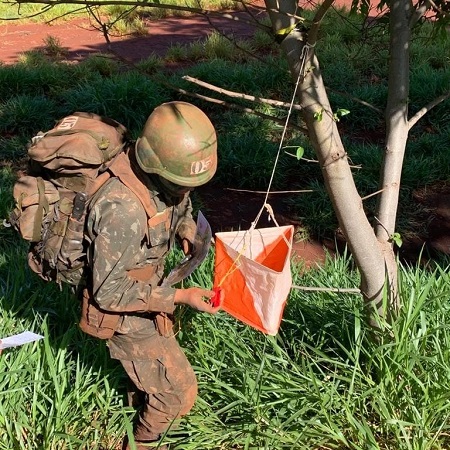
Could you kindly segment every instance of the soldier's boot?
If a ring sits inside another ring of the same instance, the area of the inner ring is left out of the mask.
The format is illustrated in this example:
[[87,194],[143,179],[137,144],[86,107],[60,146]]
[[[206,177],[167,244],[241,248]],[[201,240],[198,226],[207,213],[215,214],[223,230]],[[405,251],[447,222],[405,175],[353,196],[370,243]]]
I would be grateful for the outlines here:
[[161,445],[158,447],[156,442],[151,442],[135,441],[135,447],[133,447],[129,444],[125,447],[125,450],[132,450],[135,448],[135,450],[169,450],[169,449],[168,445]]

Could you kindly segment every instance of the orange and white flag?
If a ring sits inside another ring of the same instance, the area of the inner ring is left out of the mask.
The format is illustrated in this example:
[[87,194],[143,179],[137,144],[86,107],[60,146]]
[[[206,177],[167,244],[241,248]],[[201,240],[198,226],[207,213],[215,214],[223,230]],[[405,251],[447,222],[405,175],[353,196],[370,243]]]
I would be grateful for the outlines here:
[[277,335],[286,302],[292,283],[290,260],[294,230],[294,226],[280,226],[270,228],[252,229],[247,231],[227,232],[216,233],[214,288],[221,291],[221,307],[232,316],[257,329],[269,335]]

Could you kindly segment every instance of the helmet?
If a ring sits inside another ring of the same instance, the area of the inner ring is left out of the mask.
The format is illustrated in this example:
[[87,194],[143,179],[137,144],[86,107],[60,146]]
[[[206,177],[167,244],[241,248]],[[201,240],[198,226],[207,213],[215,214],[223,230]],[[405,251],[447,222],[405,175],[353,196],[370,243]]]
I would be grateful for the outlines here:
[[215,173],[217,168],[217,140],[214,127],[207,116],[199,108],[189,103],[178,101],[172,101],[156,107],[147,120],[141,136],[137,141],[135,150],[137,162],[143,171],[155,174],[177,185],[191,187],[199,186],[209,181]]

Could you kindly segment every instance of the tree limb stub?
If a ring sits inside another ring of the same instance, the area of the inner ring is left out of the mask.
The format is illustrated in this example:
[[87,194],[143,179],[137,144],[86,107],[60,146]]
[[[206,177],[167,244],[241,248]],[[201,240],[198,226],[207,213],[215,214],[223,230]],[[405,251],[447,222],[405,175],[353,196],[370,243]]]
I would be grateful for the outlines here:
[[[170,85],[170,87],[180,93],[185,95],[203,100],[212,103],[218,104],[224,107],[231,109],[235,109],[258,116],[264,119],[272,121],[281,125],[285,126],[285,120],[266,114],[256,111],[250,108],[244,107],[221,100],[203,95],[190,92]],[[303,133],[306,134],[307,130],[294,124],[288,124],[288,128],[294,129]]]
[[408,122],[408,128],[409,130],[427,113],[434,107],[441,103],[449,98],[450,98],[450,91],[448,91],[440,96],[433,100],[418,111]]
[[226,95],[230,97],[239,98],[251,101],[257,103],[266,104],[279,107],[286,108],[291,108],[295,110],[301,110],[300,105],[292,105],[288,103],[276,100],[268,99],[245,94],[243,93],[227,90],[210,84],[187,75],[182,77],[185,80],[206,88],[213,91]]

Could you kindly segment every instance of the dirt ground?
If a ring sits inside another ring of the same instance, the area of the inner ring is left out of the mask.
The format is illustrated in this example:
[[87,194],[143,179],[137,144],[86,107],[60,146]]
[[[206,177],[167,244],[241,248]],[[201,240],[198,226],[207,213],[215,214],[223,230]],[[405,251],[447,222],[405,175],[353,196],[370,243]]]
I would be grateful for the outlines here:
[[[79,19],[53,24],[42,24],[30,23],[22,25],[10,21],[0,20],[0,62],[4,64],[15,64],[22,54],[29,51],[43,49],[49,37],[57,38],[59,44],[66,50],[65,59],[75,63],[91,54],[112,52],[122,58],[134,62],[147,58],[150,54],[164,55],[168,48],[176,44],[187,44],[203,39],[216,30],[229,36],[251,37],[256,29],[241,20],[245,18],[245,12],[233,12],[233,17],[237,20],[231,20],[200,16],[194,16],[179,18],[169,18],[152,22],[147,22],[148,34],[144,36],[132,36],[112,37],[109,46],[99,31],[94,29],[87,19]],[[407,260],[415,260],[425,244],[425,253],[432,256],[436,251],[450,254],[450,184],[427,188],[415,194],[415,201],[429,209],[426,235],[406,243],[400,254]],[[247,229],[255,219],[262,206],[264,196],[215,188],[205,187],[199,191],[206,206],[205,214],[210,222],[214,232],[232,229]],[[295,244],[295,254],[308,265],[323,261],[325,254],[325,243],[301,240]],[[301,225],[291,218],[279,198],[272,196],[268,199],[274,211],[277,222],[282,225],[291,223],[296,226]],[[273,222],[267,220],[268,214],[264,212],[257,226],[273,226]],[[261,18],[264,12],[256,7],[262,3],[258,0],[252,12],[256,17]],[[340,7],[349,5],[349,0],[339,0],[336,5]]]
[[[75,61],[85,58],[88,54],[111,51],[121,57],[134,61],[144,59],[152,54],[163,55],[170,46],[177,44],[188,44],[203,39],[216,30],[229,36],[249,37],[253,35],[256,28],[248,23],[249,16],[245,11],[240,12],[230,12],[232,20],[212,15],[202,15],[168,18],[160,20],[146,22],[147,36],[112,36],[110,45],[107,44],[101,32],[95,29],[93,24],[86,19],[79,19],[46,24],[29,23],[22,25],[12,21],[0,20],[0,35],[1,39],[0,54],[0,61],[6,64],[16,63],[23,52],[42,49],[45,41],[49,36],[57,38],[62,47],[67,50],[66,59]],[[258,20],[264,17],[263,0],[253,0],[249,11]],[[335,7],[346,7],[351,4],[351,0],[336,0]],[[315,3],[311,0],[303,0],[298,3],[305,8],[313,7]]]
[[[209,23],[206,17],[198,16],[168,19],[153,21],[147,20],[146,25],[148,34],[143,36],[110,36],[110,44],[108,44],[100,31],[96,30],[87,19],[77,19],[66,22],[54,24],[40,24],[32,23],[20,25],[12,23],[0,24],[0,34],[2,41],[0,49],[0,61],[8,64],[16,62],[24,52],[43,49],[49,37],[56,38],[65,51],[65,59],[72,61],[79,61],[89,55],[97,53],[112,53],[133,62],[144,59],[153,54],[163,56],[168,48],[177,44],[189,44],[205,38],[214,31],[215,27],[224,34],[250,37],[254,32],[254,28],[237,21],[214,19]],[[235,13],[234,17],[242,17],[243,13]]]

